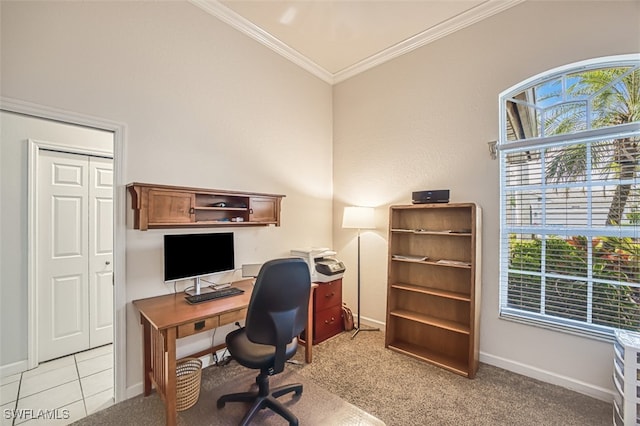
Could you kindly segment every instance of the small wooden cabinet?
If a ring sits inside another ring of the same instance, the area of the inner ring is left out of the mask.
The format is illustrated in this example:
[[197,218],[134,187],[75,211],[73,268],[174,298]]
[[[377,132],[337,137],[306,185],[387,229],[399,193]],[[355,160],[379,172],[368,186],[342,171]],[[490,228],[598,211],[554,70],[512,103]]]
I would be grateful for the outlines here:
[[342,278],[324,283],[316,283],[318,286],[313,293],[313,344],[317,344],[343,331],[342,306]]
[[134,211],[134,228],[141,230],[152,228],[234,226],[253,226],[280,225],[281,201],[284,195],[252,193],[245,193],[220,190],[137,183],[132,183],[127,186],[132,198],[132,207]]
[[470,378],[475,377],[479,360],[480,268],[480,208],[471,203],[453,204],[431,204],[396,206],[390,208],[388,287],[385,345],[391,349],[431,363]]

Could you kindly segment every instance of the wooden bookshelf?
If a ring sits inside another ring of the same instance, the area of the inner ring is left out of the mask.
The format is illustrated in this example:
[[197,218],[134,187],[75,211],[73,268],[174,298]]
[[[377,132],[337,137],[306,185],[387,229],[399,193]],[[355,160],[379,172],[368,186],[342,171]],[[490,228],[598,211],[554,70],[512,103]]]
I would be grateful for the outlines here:
[[481,212],[479,207],[472,203],[400,205],[390,207],[388,289],[385,345],[389,348],[470,378],[474,378],[478,368],[480,296],[480,242]]

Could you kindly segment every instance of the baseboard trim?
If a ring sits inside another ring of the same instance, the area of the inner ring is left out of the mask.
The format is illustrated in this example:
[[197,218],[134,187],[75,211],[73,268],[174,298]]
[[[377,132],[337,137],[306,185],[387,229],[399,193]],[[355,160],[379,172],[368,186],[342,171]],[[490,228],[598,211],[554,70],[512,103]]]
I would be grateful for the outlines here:
[[[385,330],[385,322],[380,321],[372,319],[367,317],[361,316],[360,320],[362,324],[371,327],[381,328],[379,329],[383,331]],[[354,320],[357,321],[356,317],[354,313]]]
[[539,380],[548,383],[560,386],[597,399],[610,403],[613,401],[614,394],[612,389],[604,388],[587,383],[531,366],[486,353],[480,351],[480,361],[487,364],[491,365],[519,374]]
[[13,375],[21,373],[28,370],[28,364],[27,360],[24,360],[5,365],[0,366],[0,378],[4,378]]
[[132,386],[126,388],[125,393],[125,399],[129,399],[137,396],[143,394],[144,390],[144,386],[142,382],[138,382]]

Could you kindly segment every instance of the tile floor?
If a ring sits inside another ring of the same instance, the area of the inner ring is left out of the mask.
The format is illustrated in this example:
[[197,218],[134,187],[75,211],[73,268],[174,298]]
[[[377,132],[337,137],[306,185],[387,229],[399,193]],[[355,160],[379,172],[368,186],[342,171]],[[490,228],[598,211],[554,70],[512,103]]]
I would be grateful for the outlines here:
[[113,344],[100,347],[40,364],[37,368],[18,374],[0,379],[1,386],[0,397],[0,426],[17,425],[33,426],[38,425],[66,425],[113,404]]

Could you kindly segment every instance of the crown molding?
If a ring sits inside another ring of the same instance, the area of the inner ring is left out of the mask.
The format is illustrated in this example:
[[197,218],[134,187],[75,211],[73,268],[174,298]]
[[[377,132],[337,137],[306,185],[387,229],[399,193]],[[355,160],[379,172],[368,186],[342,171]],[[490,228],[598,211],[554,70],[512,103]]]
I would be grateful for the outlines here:
[[510,8],[525,1],[526,0],[488,0],[483,3],[401,42],[395,45],[369,57],[345,69],[333,74],[333,84],[338,83],[379,65],[390,60],[403,55],[473,24]]
[[487,0],[479,5],[378,53],[368,57],[336,73],[331,73],[310,59],[240,15],[225,6],[217,0],[189,0],[191,3],[228,24],[274,51],[329,84],[336,84],[397,57],[405,54],[482,20],[508,9],[526,0]]
[[333,84],[333,75],[329,72],[294,49],[273,36],[251,22],[225,6],[216,0],[188,0],[193,4],[224,22],[228,24],[257,41],[321,79],[330,84]]

